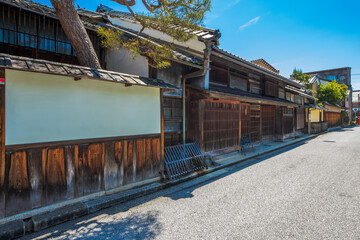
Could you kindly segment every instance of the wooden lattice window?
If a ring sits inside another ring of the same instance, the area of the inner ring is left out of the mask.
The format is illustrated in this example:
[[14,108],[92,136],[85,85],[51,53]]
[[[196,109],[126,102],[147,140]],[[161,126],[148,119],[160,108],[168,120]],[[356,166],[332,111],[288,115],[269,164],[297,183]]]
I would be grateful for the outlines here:
[[176,145],[182,142],[182,99],[180,98],[168,97],[164,97],[163,104],[164,122],[165,142],[165,146]]
[[277,85],[271,82],[267,81],[265,83],[265,94],[268,96],[277,97],[278,95],[278,89]]
[[256,142],[261,140],[261,132],[260,128],[261,122],[260,124],[261,119],[260,118],[261,114],[261,110],[260,105],[253,105],[253,103],[250,107],[250,131],[249,136],[250,134],[250,139],[252,142]]
[[231,103],[211,102],[206,101],[204,107],[204,121],[203,125],[204,143],[204,147],[206,152],[237,146],[238,146],[240,142],[239,135],[239,113],[239,104]]
[[284,134],[288,134],[293,133],[293,120],[294,112],[292,108],[284,108],[283,116],[284,122]]
[[241,135],[243,136],[250,137],[250,104],[246,104],[242,103],[241,106]]
[[269,137],[274,135],[275,133],[275,107],[273,106],[261,106],[261,110],[262,126],[262,136],[265,137]]

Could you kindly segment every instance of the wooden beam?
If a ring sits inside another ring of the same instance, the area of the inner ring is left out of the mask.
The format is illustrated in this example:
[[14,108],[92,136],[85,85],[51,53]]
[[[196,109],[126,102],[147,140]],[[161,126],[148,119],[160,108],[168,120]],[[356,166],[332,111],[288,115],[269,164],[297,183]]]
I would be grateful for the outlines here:
[[241,148],[241,133],[242,135],[241,130],[241,126],[242,128],[241,121],[241,116],[242,118],[241,114],[242,110],[241,102],[239,102],[239,151]]
[[164,173],[164,137],[164,107],[163,109],[164,95],[163,97],[164,90],[162,89],[160,89],[160,111],[161,117],[160,115],[161,123],[161,128],[160,145],[160,161],[161,163],[160,168],[162,172],[163,175]]
[[[5,86],[4,84],[0,84],[0,188],[2,188],[4,184],[5,180]],[[1,78],[5,79],[5,70],[3,69],[1,70],[0,71],[0,78]]]
[[204,146],[204,127],[203,129],[204,121],[204,110],[205,104],[204,100],[199,100],[199,126],[200,142],[200,147],[204,154],[205,151]]
[[281,120],[281,140],[284,140],[284,134],[285,136],[284,131],[284,108],[286,107],[281,107],[281,117],[282,115]]

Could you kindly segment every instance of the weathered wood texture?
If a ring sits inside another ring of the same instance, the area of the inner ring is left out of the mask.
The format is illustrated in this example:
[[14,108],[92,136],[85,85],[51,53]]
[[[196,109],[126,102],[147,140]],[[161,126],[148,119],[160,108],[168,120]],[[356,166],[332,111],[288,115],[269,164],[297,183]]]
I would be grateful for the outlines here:
[[206,100],[204,106],[203,132],[204,138],[203,143],[205,152],[209,152],[232,147],[240,146],[239,129],[240,113],[239,115],[240,107],[239,102],[219,101],[214,101]]
[[[5,179],[5,89],[4,85],[0,85],[0,218],[4,217],[5,207],[5,191],[4,187]],[[5,72],[4,70],[0,70],[0,78],[5,78]]]
[[273,139],[275,134],[275,106],[263,105],[261,107],[261,111],[262,131],[262,138],[263,140],[268,139]]
[[55,146],[52,142],[48,147],[44,144],[35,148],[31,144],[27,150],[24,146],[17,150],[11,149],[6,151],[5,172],[5,182],[1,197],[4,197],[3,206],[0,205],[0,217],[9,216],[25,211],[101,191],[111,189],[135,182],[157,177],[162,169],[161,158],[160,139],[160,135],[147,135],[126,139],[120,138],[96,142],[93,138],[89,143],[73,144],[66,144]]
[[325,122],[328,122],[328,127],[333,127],[342,125],[341,124],[341,113],[329,112],[325,112],[324,117],[325,115]]

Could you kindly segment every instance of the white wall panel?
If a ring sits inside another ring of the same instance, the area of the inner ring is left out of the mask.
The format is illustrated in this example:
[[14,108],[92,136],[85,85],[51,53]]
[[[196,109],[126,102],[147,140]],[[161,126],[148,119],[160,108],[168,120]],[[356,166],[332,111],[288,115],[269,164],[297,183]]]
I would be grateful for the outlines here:
[[54,141],[134,135],[160,133],[160,89],[156,88],[136,86],[126,87],[122,84],[86,79],[75,81],[70,77],[59,76],[47,74],[34,73],[12,70],[6,70],[6,145]]

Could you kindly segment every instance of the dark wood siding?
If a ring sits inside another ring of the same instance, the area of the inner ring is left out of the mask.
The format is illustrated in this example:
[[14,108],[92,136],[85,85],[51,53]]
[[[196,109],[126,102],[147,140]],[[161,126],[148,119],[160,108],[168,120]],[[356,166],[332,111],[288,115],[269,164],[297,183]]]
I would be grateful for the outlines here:
[[10,216],[17,213],[62,201],[122,186],[131,183],[157,177],[162,169],[160,142],[160,135],[137,136],[106,139],[98,139],[79,141],[65,143],[33,144],[17,146],[8,146],[6,152],[5,204],[5,208],[0,215],[5,216]]
[[328,127],[333,127],[342,125],[341,124],[341,113],[329,112],[325,112],[325,122],[328,122]]
[[263,106],[265,105],[261,106],[262,124],[262,138],[264,139],[268,139],[273,138],[273,137],[275,134],[275,107],[273,106]]
[[240,107],[239,103],[233,102],[209,101],[205,101],[204,108],[204,121],[203,125],[204,137],[204,148],[206,152],[209,152],[221,149],[229,148],[239,146],[240,142],[239,121],[240,123]]

